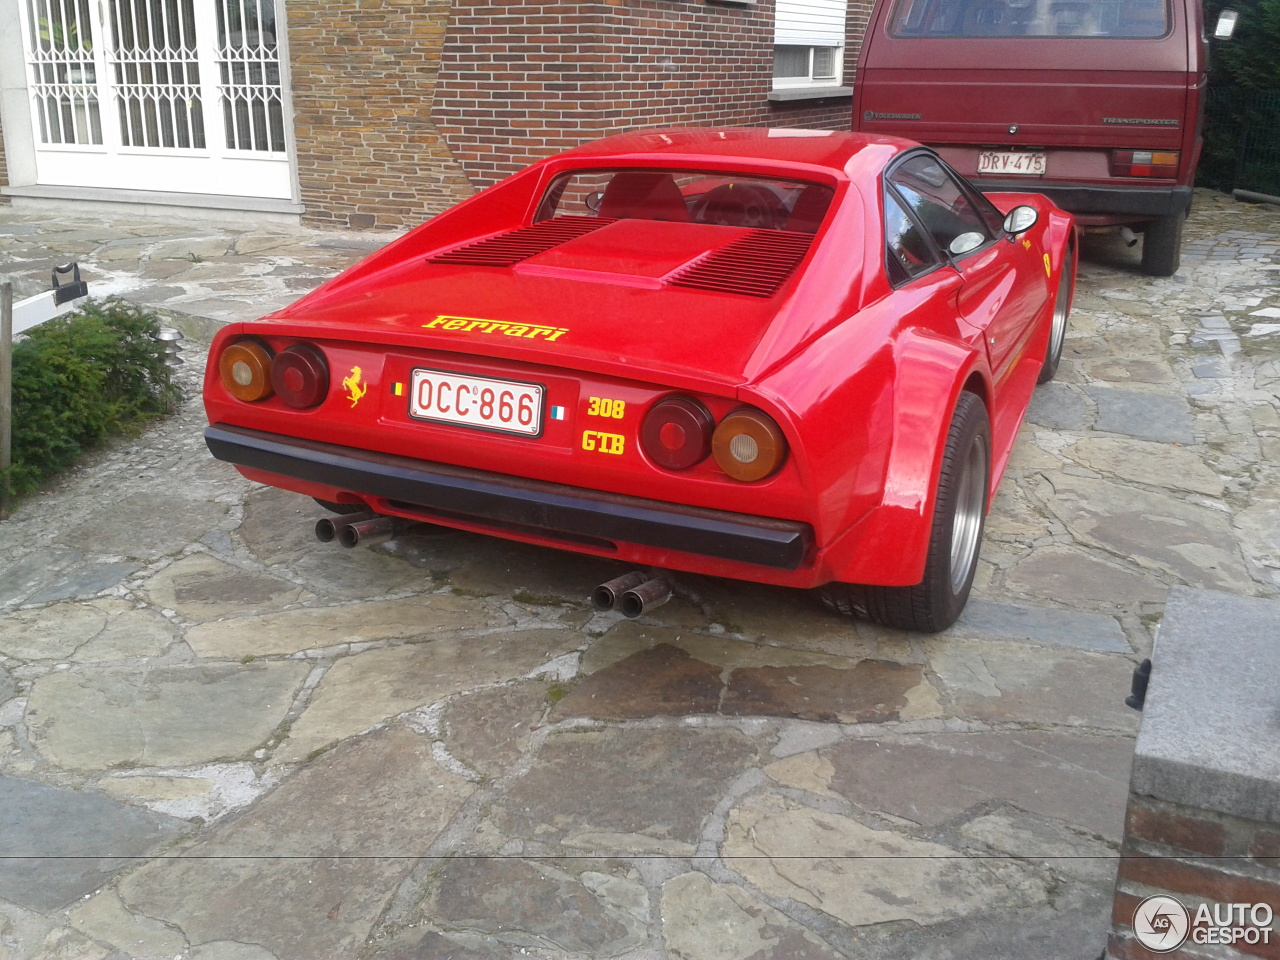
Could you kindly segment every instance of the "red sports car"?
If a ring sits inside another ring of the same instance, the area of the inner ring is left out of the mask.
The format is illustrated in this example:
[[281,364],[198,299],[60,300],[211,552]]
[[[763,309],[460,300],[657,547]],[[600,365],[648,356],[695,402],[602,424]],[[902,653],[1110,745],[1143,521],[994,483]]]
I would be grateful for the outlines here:
[[252,479],[313,497],[338,512],[326,529],[352,541],[405,520],[427,522],[662,568],[810,589],[837,610],[905,629],[940,630],[954,622],[969,595],[987,510],[1035,385],[1052,377],[1060,359],[1074,283],[1075,236],[1070,216],[1036,193],[982,195],[926,148],[898,138],[786,129],[671,129],[610,137],[542,161],[429,221],[292,305],[257,322],[229,324],[213,340],[205,388],[209,449]]

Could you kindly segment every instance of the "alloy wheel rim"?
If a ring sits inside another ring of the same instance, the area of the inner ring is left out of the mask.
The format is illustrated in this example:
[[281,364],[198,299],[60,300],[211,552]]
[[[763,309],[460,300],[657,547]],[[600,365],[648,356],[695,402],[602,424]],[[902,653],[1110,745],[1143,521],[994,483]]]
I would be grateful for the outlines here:
[[1070,265],[1070,257],[1064,260],[1062,277],[1054,309],[1051,330],[1050,356],[1055,358],[1060,355],[1064,342],[1068,316],[1069,284],[1066,273]]
[[984,508],[984,483],[987,467],[987,455],[985,439],[980,436],[975,438],[967,453],[956,495],[956,508],[953,518],[950,564],[952,593],[957,594],[964,589],[971,575],[977,555]]

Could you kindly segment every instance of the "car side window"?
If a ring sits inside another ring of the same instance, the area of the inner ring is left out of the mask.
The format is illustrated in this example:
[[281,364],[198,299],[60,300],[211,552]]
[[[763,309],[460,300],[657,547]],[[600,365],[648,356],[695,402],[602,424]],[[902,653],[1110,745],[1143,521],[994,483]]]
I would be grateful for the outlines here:
[[935,158],[927,154],[919,154],[898,165],[889,175],[889,181],[928,231],[941,250],[951,250],[953,241],[964,234],[975,233],[981,235],[981,243],[972,242],[964,252],[986,244],[994,237],[988,223],[964,189]]
[[892,191],[886,190],[884,196],[884,212],[887,255],[887,268],[890,280],[896,285],[929,271],[940,265],[941,259],[927,236],[916,221],[907,211]]

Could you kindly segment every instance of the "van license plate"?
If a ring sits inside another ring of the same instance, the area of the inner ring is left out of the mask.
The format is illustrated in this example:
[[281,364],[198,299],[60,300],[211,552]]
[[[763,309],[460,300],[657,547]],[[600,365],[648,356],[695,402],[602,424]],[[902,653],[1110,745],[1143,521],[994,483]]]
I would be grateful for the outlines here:
[[1046,159],[1044,151],[984,151],[979,154],[978,165],[978,174],[1013,175],[1040,176],[1046,173]]

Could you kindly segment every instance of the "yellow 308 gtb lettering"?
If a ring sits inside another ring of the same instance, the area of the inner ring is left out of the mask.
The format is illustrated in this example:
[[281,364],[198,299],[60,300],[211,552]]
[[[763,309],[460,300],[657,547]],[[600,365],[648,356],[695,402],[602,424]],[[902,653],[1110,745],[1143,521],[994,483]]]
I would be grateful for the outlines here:
[[584,431],[582,437],[582,449],[589,451],[596,451],[608,454],[619,455],[623,454],[625,446],[625,439],[623,435],[591,431]]
[[590,397],[587,415],[592,416],[597,416],[605,418],[624,419],[626,405],[625,401],[598,397]]

